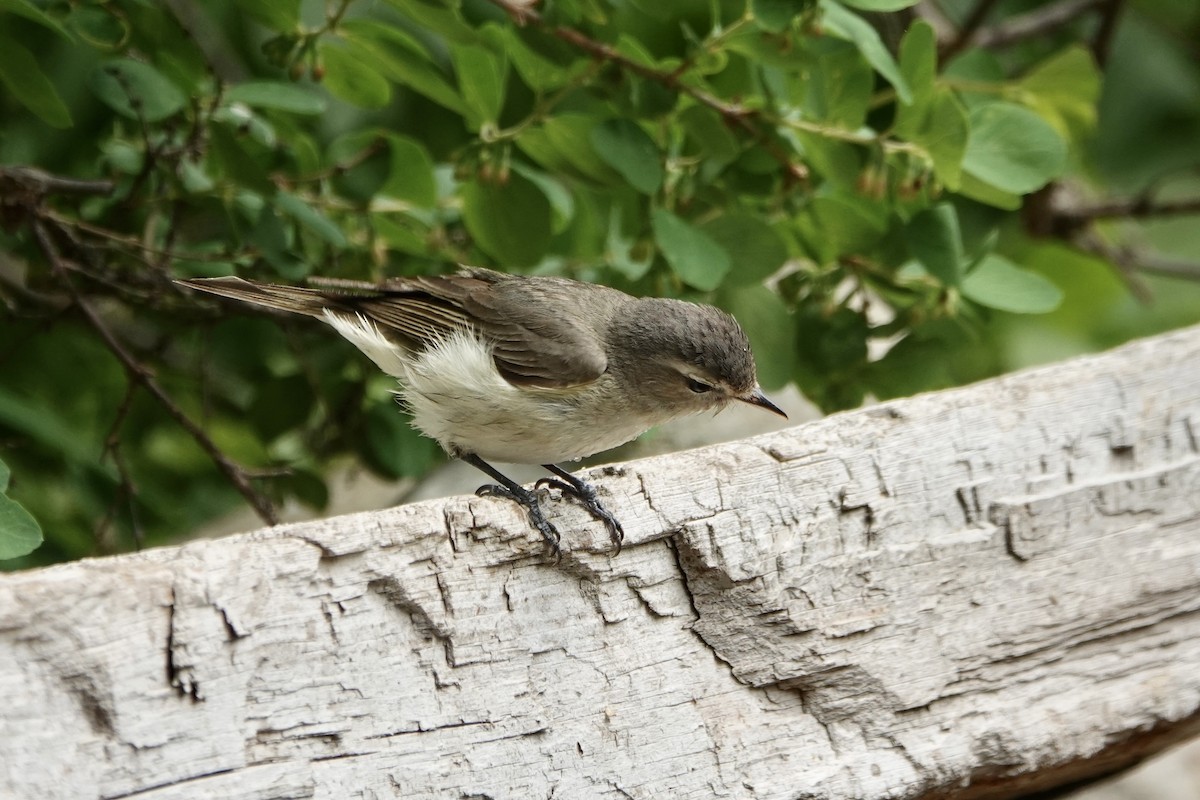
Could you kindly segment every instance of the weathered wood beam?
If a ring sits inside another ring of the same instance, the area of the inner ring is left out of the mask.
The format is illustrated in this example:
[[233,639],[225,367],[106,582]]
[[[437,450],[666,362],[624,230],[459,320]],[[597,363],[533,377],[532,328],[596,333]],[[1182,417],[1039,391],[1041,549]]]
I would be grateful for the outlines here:
[[627,798],[982,798],[1047,789],[1118,769],[1200,729],[1200,327],[962,389],[894,402],[760,437],[593,471],[630,536],[615,559],[603,528],[569,502],[549,502],[552,518],[566,534],[561,565],[546,563],[539,539],[512,504],[492,498],[458,497],[0,577],[0,796],[24,798]]

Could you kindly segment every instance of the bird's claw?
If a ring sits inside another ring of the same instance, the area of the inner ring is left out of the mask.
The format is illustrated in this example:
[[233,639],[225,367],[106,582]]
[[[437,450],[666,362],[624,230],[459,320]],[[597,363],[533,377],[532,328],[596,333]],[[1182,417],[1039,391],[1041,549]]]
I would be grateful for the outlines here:
[[624,531],[622,526],[613,514],[601,504],[594,487],[580,479],[576,479],[569,483],[561,479],[545,477],[537,481],[535,485],[535,489],[546,487],[555,488],[574,498],[596,519],[603,522],[616,548],[614,555],[619,554],[621,550],[624,538]]
[[531,524],[542,534],[547,546],[554,557],[556,563],[561,562],[561,537],[555,526],[545,517],[534,494],[525,490],[515,491],[504,486],[496,484],[488,484],[477,488],[476,496],[496,496],[511,500],[522,506],[526,511]]

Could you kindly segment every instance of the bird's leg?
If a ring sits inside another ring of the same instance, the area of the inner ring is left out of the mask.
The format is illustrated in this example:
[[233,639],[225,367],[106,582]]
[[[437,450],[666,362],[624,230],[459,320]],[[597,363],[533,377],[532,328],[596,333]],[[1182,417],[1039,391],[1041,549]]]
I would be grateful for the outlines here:
[[535,494],[525,489],[474,454],[459,454],[460,459],[473,466],[497,481],[497,485],[483,485],[475,493],[481,496],[499,496],[512,500],[525,508],[531,523],[543,536],[556,560],[561,559],[560,536],[556,528],[545,518]]
[[558,478],[543,478],[536,483],[534,487],[552,486],[577,499],[593,517],[604,523],[616,548],[616,554],[620,552],[624,537],[623,527],[613,514],[601,505],[594,487],[567,471],[553,464],[546,464],[542,466]]

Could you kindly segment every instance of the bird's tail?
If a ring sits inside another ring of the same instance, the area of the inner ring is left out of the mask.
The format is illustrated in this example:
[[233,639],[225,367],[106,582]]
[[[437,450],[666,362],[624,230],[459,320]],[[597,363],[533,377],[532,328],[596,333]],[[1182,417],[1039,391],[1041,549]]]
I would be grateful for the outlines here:
[[307,315],[321,317],[325,309],[334,304],[328,292],[317,289],[255,282],[236,277],[220,277],[180,280],[174,282],[193,289],[269,308]]

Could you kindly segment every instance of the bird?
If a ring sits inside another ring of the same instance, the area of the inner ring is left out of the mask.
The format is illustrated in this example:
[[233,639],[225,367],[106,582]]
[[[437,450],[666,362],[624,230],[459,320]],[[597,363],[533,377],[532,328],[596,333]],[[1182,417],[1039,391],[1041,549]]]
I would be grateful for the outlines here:
[[[736,400],[787,417],[760,388],[749,338],[733,316],[713,306],[675,299],[633,296],[614,288],[560,277],[511,274],[463,265],[457,273],[391,278],[378,283],[332,280],[307,286],[264,283],[236,277],[196,278],[176,281],[185,287],[257,306],[309,316],[325,322],[399,383],[397,394],[417,430],[436,441],[449,455],[474,466],[497,483],[481,486],[476,494],[505,497],[519,504],[556,558],[561,558],[561,535],[542,510],[535,490],[551,486],[577,501],[606,527],[618,554],[625,535],[620,521],[602,505],[594,487],[560,466],[624,444],[653,427],[683,416],[722,409]],[[540,465],[551,474],[527,490],[494,467],[489,461]]]

